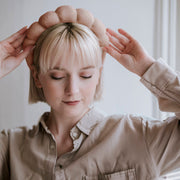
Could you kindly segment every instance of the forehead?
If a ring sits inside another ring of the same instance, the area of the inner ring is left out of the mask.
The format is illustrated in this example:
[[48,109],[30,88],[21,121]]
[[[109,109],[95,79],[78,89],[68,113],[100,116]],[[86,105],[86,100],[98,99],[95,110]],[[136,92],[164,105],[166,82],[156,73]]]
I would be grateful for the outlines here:
[[80,35],[76,36],[73,37],[69,36],[67,37],[69,38],[62,36],[55,36],[55,38],[51,38],[44,41],[47,43],[43,43],[40,55],[40,69],[45,72],[49,69],[59,66],[59,67],[64,66],[71,66],[75,65],[82,66],[101,66],[102,60],[102,54],[101,56],[102,51],[98,43],[91,38],[87,36],[88,37],[82,37]]

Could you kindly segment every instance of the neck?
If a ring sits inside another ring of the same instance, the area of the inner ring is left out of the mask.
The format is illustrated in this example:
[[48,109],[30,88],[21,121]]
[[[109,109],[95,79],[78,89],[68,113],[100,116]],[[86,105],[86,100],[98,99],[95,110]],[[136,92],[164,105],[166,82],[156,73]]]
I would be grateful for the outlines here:
[[47,121],[47,125],[51,132],[55,135],[59,135],[63,138],[64,136],[64,138],[68,136],[69,136],[70,130],[74,127],[87,111],[83,113],[79,116],[75,117],[71,117],[65,116],[56,112],[51,109],[51,111],[49,117]]

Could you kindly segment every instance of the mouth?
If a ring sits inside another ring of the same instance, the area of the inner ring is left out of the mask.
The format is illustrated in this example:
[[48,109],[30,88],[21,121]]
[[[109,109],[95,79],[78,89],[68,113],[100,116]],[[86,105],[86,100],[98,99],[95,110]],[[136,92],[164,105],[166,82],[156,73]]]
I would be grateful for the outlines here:
[[67,105],[74,106],[79,104],[80,102],[80,100],[76,100],[74,101],[63,101],[63,103],[65,103]]

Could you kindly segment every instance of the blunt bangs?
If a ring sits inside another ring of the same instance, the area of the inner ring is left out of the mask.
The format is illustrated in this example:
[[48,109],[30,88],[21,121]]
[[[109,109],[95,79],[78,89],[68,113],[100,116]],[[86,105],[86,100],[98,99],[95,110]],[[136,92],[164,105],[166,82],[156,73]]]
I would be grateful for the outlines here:
[[87,27],[79,24],[67,23],[66,24],[62,24],[58,26],[50,32],[44,41],[42,45],[40,54],[39,58],[39,62],[40,72],[45,74],[48,70],[58,66],[60,67],[63,62],[68,60],[72,62],[73,63],[79,63],[85,65],[93,65],[96,67],[101,67],[102,65],[102,50],[100,46],[97,38],[91,30]]

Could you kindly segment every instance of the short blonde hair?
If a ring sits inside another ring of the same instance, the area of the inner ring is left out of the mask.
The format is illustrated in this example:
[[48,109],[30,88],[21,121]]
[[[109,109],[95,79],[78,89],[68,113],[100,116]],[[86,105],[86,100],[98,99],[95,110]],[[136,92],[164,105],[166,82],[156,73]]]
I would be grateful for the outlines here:
[[[50,69],[54,67],[57,62],[59,63],[59,57],[67,56],[70,54],[77,57],[79,58],[72,58],[77,60],[77,63],[86,63],[84,64],[90,63],[101,69],[103,61],[103,56],[102,49],[99,44],[98,38],[95,35],[89,28],[83,25],[75,23],[62,23],[53,26],[44,31],[39,38],[36,44],[33,54],[33,64],[37,73],[46,73]],[[43,92],[42,88],[37,88],[33,77],[30,71],[30,80],[29,99],[29,103],[35,103],[39,101],[46,102]],[[101,99],[102,91],[102,78],[100,74],[99,83],[96,88],[94,99],[96,101]],[[66,58],[61,58],[64,59]]]

